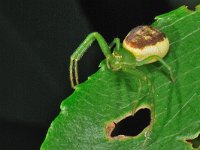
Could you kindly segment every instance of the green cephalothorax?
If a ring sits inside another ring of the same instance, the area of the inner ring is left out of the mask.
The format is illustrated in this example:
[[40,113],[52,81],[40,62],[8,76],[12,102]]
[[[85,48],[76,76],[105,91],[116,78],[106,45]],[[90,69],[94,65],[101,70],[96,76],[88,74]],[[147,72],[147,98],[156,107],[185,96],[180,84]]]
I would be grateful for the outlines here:
[[107,60],[107,64],[110,66],[108,67],[114,71],[119,70],[126,66],[129,66],[135,68],[136,60],[133,54],[128,51],[122,47],[121,43],[120,46],[120,47],[118,50],[115,46],[115,48],[111,56],[111,58],[110,56]]
[[[106,59],[107,67],[113,71],[122,71],[129,74],[133,75],[138,81],[140,83],[138,89],[138,95],[140,95],[143,84],[147,84],[149,90],[148,94],[150,95],[152,107],[151,111],[151,124],[148,131],[151,131],[152,126],[154,118],[154,110],[153,106],[154,104],[153,87],[151,81],[139,68],[140,66],[158,61],[168,70],[171,80],[175,81],[170,67],[162,58],[166,55],[169,49],[169,43],[168,39],[165,34],[150,26],[138,26],[130,31],[122,43],[121,43],[119,38],[114,38],[114,40],[108,45],[102,35],[97,32],[94,32],[88,35],[86,38],[75,51],[72,55],[70,61],[70,79],[72,88],[75,88],[75,85],[79,84],[78,79],[78,62],[92,43],[96,40],[98,43]],[[136,108],[138,104],[134,104],[133,113],[135,113]]]

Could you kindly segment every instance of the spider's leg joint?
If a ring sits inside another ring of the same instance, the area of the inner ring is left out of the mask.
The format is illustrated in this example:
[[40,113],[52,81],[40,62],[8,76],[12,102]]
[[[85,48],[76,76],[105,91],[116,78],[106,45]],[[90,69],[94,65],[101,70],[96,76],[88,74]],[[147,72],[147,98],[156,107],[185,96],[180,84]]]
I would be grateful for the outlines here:
[[[103,37],[102,36],[102,35],[97,32],[92,32],[94,33],[89,34],[85,39],[78,47],[72,55],[70,61],[70,79],[72,88],[76,87],[74,86],[78,84],[79,84],[78,77],[78,61],[80,60],[87,50],[96,39],[101,49],[106,58],[110,56],[111,54],[111,52],[107,43]],[[107,66],[109,67],[108,63],[107,61]],[[74,78],[75,76],[75,80]]]
[[106,64],[109,70],[110,68],[111,70],[110,62],[109,64],[109,59],[106,59]]

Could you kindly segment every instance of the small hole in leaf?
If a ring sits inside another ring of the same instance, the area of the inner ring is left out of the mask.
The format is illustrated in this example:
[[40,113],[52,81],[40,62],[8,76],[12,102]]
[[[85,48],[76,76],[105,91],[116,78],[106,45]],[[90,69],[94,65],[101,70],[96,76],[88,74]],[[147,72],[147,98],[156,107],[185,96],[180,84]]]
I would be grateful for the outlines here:
[[151,113],[150,109],[145,108],[137,111],[134,116],[132,115],[131,115],[127,117],[115,124],[115,126],[113,130],[110,135],[111,137],[115,137],[120,135],[129,136],[135,136],[142,132],[149,124],[150,126],[151,117]]
[[193,145],[191,146],[196,149],[200,147],[200,135],[199,133],[198,137],[194,138],[195,139],[191,139],[185,140],[188,142]]

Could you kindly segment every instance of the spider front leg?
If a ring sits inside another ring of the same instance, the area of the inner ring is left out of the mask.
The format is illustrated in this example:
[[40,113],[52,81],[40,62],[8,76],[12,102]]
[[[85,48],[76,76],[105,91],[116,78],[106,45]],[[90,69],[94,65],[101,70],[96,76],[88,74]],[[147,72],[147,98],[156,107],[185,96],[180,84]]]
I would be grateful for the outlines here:
[[107,59],[110,57],[111,53],[110,49],[107,43],[103,37],[102,36],[102,35],[97,32],[92,32],[94,33],[89,34],[86,38],[75,51],[71,56],[70,61],[70,66],[69,71],[70,69],[70,75],[71,87],[74,88],[75,88],[74,77],[75,74],[75,79],[76,85],[79,84],[78,77],[78,62],[82,57],[87,50],[96,39],[103,53]]
[[120,48],[121,42],[120,44],[120,39],[118,38],[114,38],[114,40],[110,43],[109,47],[111,50],[113,46],[116,45],[116,50],[119,50]]
[[143,84],[147,83],[146,84],[148,87],[148,93],[150,100],[151,117],[151,121],[149,126],[148,129],[148,130],[145,134],[145,140],[143,144],[144,145],[149,137],[150,132],[151,132],[153,124],[154,124],[155,117],[154,100],[154,89],[152,84],[149,78],[141,71],[134,68],[128,67],[123,67],[122,70],[123,71],[130,74],[131,75],[136,76],[134,77],[138,78],[139,82],[138,92],[139,98],[137,102],[136,100],[136,104],[134,106],[133,110],[133,114],[134,114],[138,106],[139,100],[141,100],[144,98],[140,98],[140,94],[143,87],[143,85],[141,84]]
[[139,66],[143,66],[141,65],[147,64],[154,60],[156,60],[160,62],[168,71],[171,79],[173,83],[174,81],[175,83],[175,80],[171,67],[160,57],[156,55],[151,55],[153,56],[150,56],[145,59],[141,61],[137,61],[136,65]]

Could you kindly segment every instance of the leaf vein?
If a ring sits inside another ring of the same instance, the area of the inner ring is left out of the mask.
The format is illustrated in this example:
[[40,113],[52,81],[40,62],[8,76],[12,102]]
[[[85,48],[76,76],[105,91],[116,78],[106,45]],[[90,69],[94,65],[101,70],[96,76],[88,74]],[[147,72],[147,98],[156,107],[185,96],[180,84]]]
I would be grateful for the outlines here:
[[182,109],[186,107],[188,103],[192,100],[195,95],[196,97],[196,93],[194,93],[186,102],[173,116],[172,117],[165,125],[164,127],[166,127],[176,116],[180,113]]
[[181,19],[178,19],[172,23],[161,28],[162,31],[164,29],[170,27],[180,21],[187,18],[187,17],[191,17],[192,15],[196,14],[196,10],[195,12],[193,12],[185,16],[180,18]]
[[175,42],[170,43],[170,46],[178,42],[182,41],[191,35],[199,31],[200,29],[200,28],[197,28],[197,29],[190,33],[186,35],[178,40],[174,41]]

